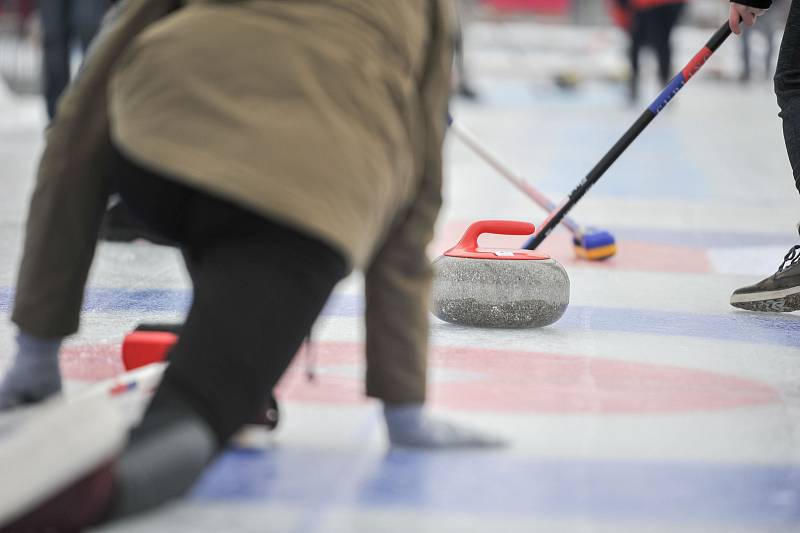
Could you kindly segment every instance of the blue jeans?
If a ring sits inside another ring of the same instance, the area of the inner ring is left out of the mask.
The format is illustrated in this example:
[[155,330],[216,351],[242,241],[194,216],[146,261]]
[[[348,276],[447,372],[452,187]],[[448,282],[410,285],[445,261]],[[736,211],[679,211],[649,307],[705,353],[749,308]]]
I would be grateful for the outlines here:
[[74,40],[78,41],[84,53],[99,30],[103,16],[109,4],[109,0],[39,0],[38,4],[42,23],[43,37],[43,89],[48,115],[52,119],[55,113],[57,102],[70,80],[70,52]]

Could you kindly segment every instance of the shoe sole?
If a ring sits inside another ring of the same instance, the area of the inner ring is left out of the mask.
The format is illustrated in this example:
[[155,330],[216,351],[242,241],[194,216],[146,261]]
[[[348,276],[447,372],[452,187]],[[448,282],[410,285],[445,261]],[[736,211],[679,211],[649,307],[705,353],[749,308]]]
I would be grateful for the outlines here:
[[800,310],[800,287],[793,287],[793,288],[774,291],[766,291],[757,293],[741,294],[733,294],[730,302],[732,306],[746,310],[764,312],[791,312]]
[[0,528],[28,512],[119,453],[127,440],[127,425],[123,415],[105,396],[91,396],[75,400],[54,399],[27,411],[23,416],[15,415],[0,436],[0,493],[4,495],[0,502]]

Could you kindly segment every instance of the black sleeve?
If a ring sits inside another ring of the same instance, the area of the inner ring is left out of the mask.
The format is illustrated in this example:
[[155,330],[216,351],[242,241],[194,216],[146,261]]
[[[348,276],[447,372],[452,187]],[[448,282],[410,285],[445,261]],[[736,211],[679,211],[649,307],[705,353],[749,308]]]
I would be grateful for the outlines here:
[[744,5],[756,8],[767,9],[771,6],[773,0],[735,0],[735,2]]

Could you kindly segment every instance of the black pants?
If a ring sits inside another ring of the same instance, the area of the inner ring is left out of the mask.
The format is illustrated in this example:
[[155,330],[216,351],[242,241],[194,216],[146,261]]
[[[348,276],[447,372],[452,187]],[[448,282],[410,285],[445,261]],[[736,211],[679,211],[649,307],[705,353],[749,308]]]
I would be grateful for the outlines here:
[[783,124],[784,139],[797,188],[800,192],[800,1],[793,1],[790,8],[785,30],[780,48],[774,81],[777,99]]
[[657,57],[659,78],[662,85],[666,85],[673,74],[672,69],[672,57],[671,34],[684,8],[684,3],[673,3],[636,11],[633,16],[630,32],[631,44],[629,54],[631,69],[631,91],[633,96],[637,95],[639,74],[639,56],[643,47],[648,46],[653,49]]
[[43,69],[44,93],[49,118],[53,118],[59,97],[70,81],[70,57],[71,47],[74,39],[79,42],[84,53],[99,30],[105,11],[111,3],[107,0],[39,0],[38,5],[42,22],[43,42]]
[[182,246],[194,287],[194,298],[177,344],[169,355],[170,365],[141,425],[131,436],[135,444],[136,434],[147,434],[180,418],[188,409],[206,421],[222,446],[245,423],[254,418],[297,351],[336,284],[348,271],[341,255],[317,240],[217,197],[183,185],[140,166],[117,153],[117,187],[122,200],[141,221]]

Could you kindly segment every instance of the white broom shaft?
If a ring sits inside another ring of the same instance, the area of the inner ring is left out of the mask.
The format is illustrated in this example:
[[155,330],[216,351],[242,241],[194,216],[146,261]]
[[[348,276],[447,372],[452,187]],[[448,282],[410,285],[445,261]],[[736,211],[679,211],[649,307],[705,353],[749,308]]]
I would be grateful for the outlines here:
[[[515,174],[508,168],[493,154],[480,143],[476,137],[454,120],[453,120],[450,127],[454,134],[477,155],[498,172],[502,176],[547,211],[551,211],[557,206],[541,193],[534,189],[524,180]],[[566,217],[561,221],[571,232],[576,233],[580,231],[580,226],[572,219]]]

